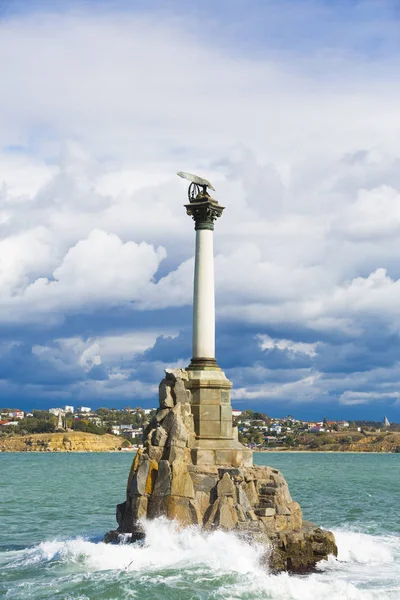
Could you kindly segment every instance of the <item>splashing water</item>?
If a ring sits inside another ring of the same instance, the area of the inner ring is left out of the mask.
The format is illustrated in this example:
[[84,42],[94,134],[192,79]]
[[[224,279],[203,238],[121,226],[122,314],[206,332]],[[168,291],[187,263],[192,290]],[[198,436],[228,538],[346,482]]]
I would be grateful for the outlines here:
[[[254,456],[258,464],[271,464],[281,469],[288,480],[293,497],[302,505],[305,517],[334,530],[339,548],[338,560],[331,557],[311,575],[299,577],[269,574],[263,562],[264,548],[247,543],[232,534],[218,531],[207,534],[196,529],[182,529],[164,519],[146,523],[146,543],[115,546],[103,544],[99,538],[114,525],[115,504],[122,499],[131,457],[124,455],[91,455],[0,455],[2,471],[0,547],[0,597],[9,600],[345,600],[400,600],[400,533],[397,508],[400,502],[400,463],[398,455],[307,455],[303,454]],[[97,538],[75,537],[77,531],[98,533]]]
[[[387,537],[378,538],[349,531],[336,531],[339,548],[338,561],[332,557],[320,566],[320,571],[307,577],[294,577],[286,574],[270,575],[262,561],[265,550],[264,546],[246,543],[231,533],[219,531],[206,533],[194,528],[183,529],[163,518],[144,523],[146,534],[146,543],[115,545],[97,543],[81,538],[43,542],[31,549],[9,553],[3,566],[9,573],[13,570],[24,571],[35,581],[35,587],[27,585],[18,588],[18,595],[11,589],[6,594],[5,598],[53,598],[45,595],[51,577],[64,599],[92,598],[89,591],[101,583],[103,588],[112,590],[118,595],[97,597],[123,598],[127,597],[184,599],[189,598],[201,598],[261,600],[266,598],[276,600],[337,600],[345,598],[351,600],[392,600],[400,598],[400,576],[395,576],[393,570],[395,554],[400,554],[399,539]],[[380,584],[382,570],[386,571],[386,581],[391,584],[383,590]],[[81,587],[88,587],[88,596],[76,595]],[[376,578],[371,573],[371,567],[376,569]]]

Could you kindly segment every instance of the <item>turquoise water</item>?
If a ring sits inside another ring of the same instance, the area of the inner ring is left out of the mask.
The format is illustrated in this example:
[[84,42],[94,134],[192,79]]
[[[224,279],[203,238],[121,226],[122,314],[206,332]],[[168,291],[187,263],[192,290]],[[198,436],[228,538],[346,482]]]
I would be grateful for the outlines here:
[[216,532],[207,535],[196,530],[180,530],[166,521],[147,523],[147,545],[108,546],[100,542],[104,532],[115,527],[115,505],[124,499],[126,480],[132,458],[131,454],[67,454],[1,453],[0,461],[0,596],[11,600],[41,600],[52,599],[75,600],[163,599],[186,600],[209,599],[278,600],[376,600],[400,600],[400,455],[281,453],[255,454],[255,463],[278,467],[287,478],[293,498],[301,503],[305,517],[335,531],[339,548],[338,561],[332,558],[321,566],[320,572],[304,577],[290,577],[286,574],[270,575],[259,563],[261,548],[247,545],[230,533]]

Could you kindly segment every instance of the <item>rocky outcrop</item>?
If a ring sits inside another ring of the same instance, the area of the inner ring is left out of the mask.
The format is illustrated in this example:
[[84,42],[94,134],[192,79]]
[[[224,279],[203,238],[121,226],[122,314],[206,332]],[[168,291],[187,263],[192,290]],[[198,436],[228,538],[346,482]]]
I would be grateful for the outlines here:
[[5,452],[101,452],[120,451],[125,440],[109,434],[101,435],[75,431],[69,432],[64,433],[34,434],[22,436],[15,435],[5,438],[0,439],[0,451]]
[[219,528],[251,538],[266,545],[266,559],[273,570],[282,571],[304,572],[313,568],[319,560],[337,552],[333,534],[303,520],[300,505],[292,500],[286,481],[279,471],[270,467],[205,464],[193,464],[192,454],[196,439],[189,391],[186,387],[187,373],[183,370],[166,371],[166,378],[160,383],[160,406],[155,416],[144,431],[144,445],[135,456],[128,479],[126,501],[117,506],[118,530],[106,535],[105,541],[118,541],[119,534],[132,534],[132,542],[144,537],[141,518],[152,519],[161,516],[176,520],[183,526],[197,525],[207,530]]

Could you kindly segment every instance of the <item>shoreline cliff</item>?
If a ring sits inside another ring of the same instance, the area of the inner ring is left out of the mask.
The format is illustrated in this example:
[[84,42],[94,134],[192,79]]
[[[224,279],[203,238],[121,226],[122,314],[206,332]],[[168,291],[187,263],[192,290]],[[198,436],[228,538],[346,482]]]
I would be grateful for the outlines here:
[[108,434],[100,435],[77,431],[67,432],[57,433],[45,433],[20,436],[16,435],[0,439],[0,452],[111,452],[125,450],[124,445],[125,439]]

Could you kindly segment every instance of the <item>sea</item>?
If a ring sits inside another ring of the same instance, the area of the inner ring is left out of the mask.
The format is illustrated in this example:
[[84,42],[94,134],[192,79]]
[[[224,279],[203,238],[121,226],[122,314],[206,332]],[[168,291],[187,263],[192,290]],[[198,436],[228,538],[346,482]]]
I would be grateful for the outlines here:
[[260,560],[265,549],[247,543],[231,533],[219,531],[205,533],[195,529],[180,529],[173,523],[162,519],[146,523],[147,538],[145,544],[107,545],[101,541],[104,533],[115,527],[115,505],[124,500],[126,482],[133,455],[128,453],[4,453],[0,454],[0,597],[9,600],[119,600],[123,599],[152,600],[388,600],[400,600],[400,454],[278,453],[255,453],[255,463],[280,469],[288,481],[292,497],[301,504],[305,518],[334,531],[340,554],[320,564],[317,572],[303,576],[269,573]]

